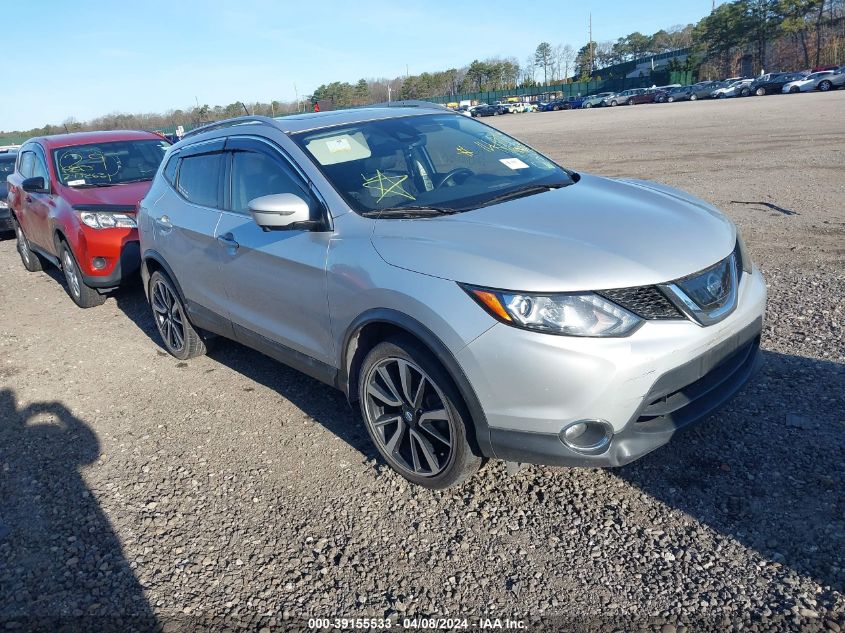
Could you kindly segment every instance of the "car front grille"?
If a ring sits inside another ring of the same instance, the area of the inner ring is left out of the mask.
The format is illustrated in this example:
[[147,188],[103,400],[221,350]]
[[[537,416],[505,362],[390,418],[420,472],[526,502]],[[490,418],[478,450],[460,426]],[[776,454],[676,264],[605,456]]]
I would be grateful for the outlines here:
[[685,315],[666,297],[660,289],[655,286],[643,286],[639,287],[605,290],[597,292],[601,295],[646,320],[686,319]]

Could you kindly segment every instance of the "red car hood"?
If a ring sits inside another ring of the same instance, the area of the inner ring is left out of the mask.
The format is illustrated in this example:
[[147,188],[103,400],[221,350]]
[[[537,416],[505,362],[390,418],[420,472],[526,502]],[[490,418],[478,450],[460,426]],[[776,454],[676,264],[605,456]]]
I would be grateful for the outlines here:
[[147,193],[151,185],[151,180],[142,182],[131,183],[102,187],[81,188],[61,187],[61,197],[72,206],[83,205],[116,205],[137,207],[138,203]]

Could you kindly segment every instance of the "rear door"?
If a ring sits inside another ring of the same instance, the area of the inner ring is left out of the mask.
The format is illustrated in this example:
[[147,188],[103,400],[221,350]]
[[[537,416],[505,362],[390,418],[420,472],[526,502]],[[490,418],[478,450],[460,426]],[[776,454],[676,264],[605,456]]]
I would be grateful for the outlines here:
[[292,193],[310,202],[314,219],[325,211],[311,192],[308,184],[279,148],[261,139],[249,137],[231,137],[227,143],[228,168],[226,204],[217,229],[217,248],[222,258],[221,275],[229,301],[229,312],[237,338],[254,347],[281,346],[283,353],[290,350],[332,366],[334,357],[327,303],[326,260],[331,233],[298,230],[264,231],[254,222],[248,209],[249,201],[261,196],[279,193]]
[[165,176],[172,179],[171,185],[151,209],[155,247],[169,266],[187,301],[188,312],[199,325],[227,334],[226,307],[226,295],[219,277],[219,254],[215,236],[215,230],[221,214],[223,173],[223,151],[224,139],[219,139],[188,146],[179,152],[174,172],[168,162]]

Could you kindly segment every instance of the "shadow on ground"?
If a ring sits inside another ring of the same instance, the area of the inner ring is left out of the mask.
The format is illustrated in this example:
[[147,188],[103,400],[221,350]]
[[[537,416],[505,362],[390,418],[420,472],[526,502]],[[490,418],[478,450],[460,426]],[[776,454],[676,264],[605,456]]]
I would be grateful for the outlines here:
[[811,578],[825,589],[829,599],[831,590],[845,593],[845,386],[845,364],[775,353],[766,351],[763,371],[723,412],[675,438],[670,444],[626,467],[613,471],[617,476],[669,506],[689,514],[698,521],[760,553],[764,559],[781,564],[785,576],[790,570]]
[[[366,431],[341,392],[243,345],[221,337],[214,337],[209,342],[208,357],[264,386],[278,393],[317,422],[361,453],[365,458],[381,460]],[[119,307],[136,326],[147,335],[162,354],[166,354],[143,290],[138,286],[119,289],[114,296]]]
[[110,523],[80,474],[80,469],[93,463],[99,457],[99,442],[90,427],[58,402],[39,402],[20,408],[11,389],[0,389],[0,595],[0,621],[7,630],[17,626],[23,630],[151,630],[158,625],[139,583],[124,557],[121,545]]

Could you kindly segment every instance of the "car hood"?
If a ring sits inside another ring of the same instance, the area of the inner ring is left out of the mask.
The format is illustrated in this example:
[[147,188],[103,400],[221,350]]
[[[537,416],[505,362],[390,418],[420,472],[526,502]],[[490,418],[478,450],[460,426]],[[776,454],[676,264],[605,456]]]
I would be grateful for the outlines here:
[[445,279],[503,289],[546,292],[608,289],[652,284],[673,280],[703,269],[726,257],[735,246],[736,232],[732,223],[712,206],[692,196],[666,186],[645,181],[621,181],[586,175],[575,185],[455,215],[423,219],[382,219],[375,222],[372,245],[386,262],[394,266]]
[[77,188],[67,187],[61,187],[61,197],[73,206],[82,205],[105,205],[136,206],[147,193],[151,185],[151,181],[122,184],[105,187]]

